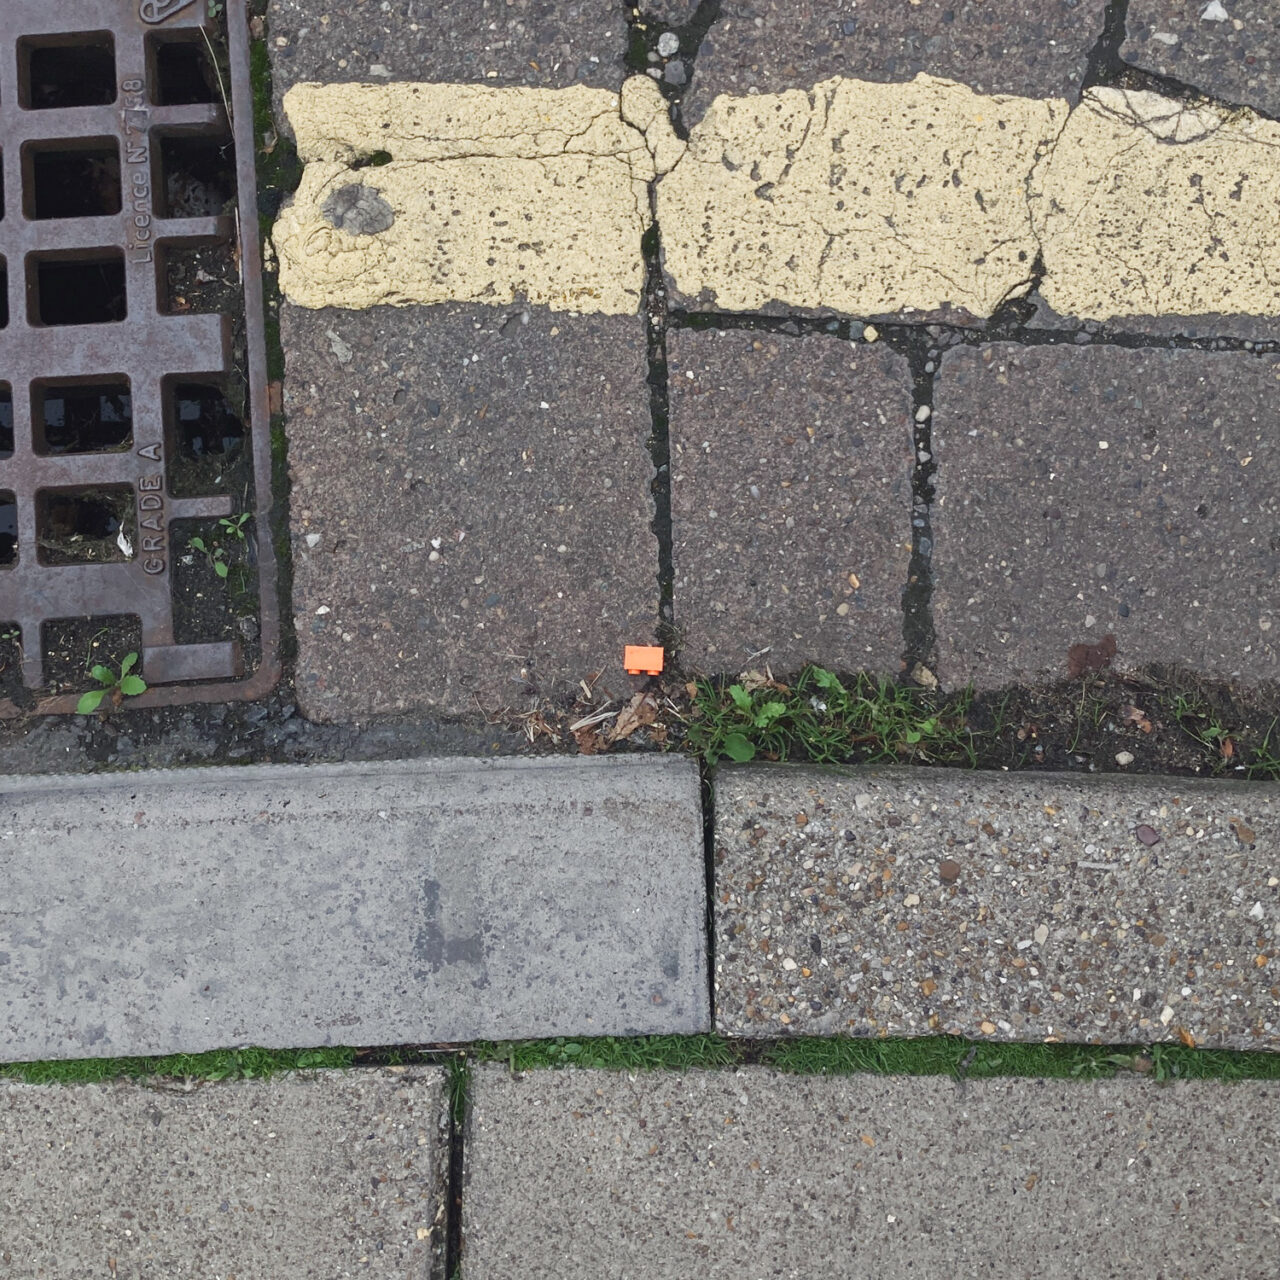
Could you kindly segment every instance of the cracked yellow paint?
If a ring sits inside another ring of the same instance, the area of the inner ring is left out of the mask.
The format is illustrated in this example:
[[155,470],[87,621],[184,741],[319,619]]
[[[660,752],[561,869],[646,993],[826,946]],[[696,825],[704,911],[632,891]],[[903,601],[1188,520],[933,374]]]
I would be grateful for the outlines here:
[[1280,314],[1280,125],[1248,111],[1182,104],[1151,92],[1100,88],[1087,91],[1052,152],[1032,175],[1030,198],[1047,268],[1041,291],[1047,302],[1062,314],[1103,321],[1120,315]]
[[956,83],[921,74],[908,84],[883,84],[836,78],[819,83],[811,91],[716,99],[690,136],[687,157],[658,185],[658,215],[668,269],[683,294],[712,296],[717,307],[752,311],[770,302],[863,315],[902,309],[933,309],[947,302],[984,317],[1030,276],[1037,249],[1026,198],[1026,178],[1068,117],[1066,101],[983,95]]
[[[646,77],[622,95],[577,85],[564,91],[448,84],[301,84],[287,92],[283,102],[306,167],[292,204],[284,210],[273,232],[284,295],[304,307],[430,303],[452,300],[509,303],[518,296],[553,308],[582,312],[633,313],[639,308],[645,278],[640,239],[650,223],[648,182],[677,159],[683,144],[675,138],[656,86]],[[390,225],[371,234],[336,225],[333,210],[357,199],[352,188],[367,188],[390,210]],[[373,168],[359,164],[375,151],[390,154],[390,162]]]
[[[924,74],[903,85],[832,78],[806,91],[716,99],[686,144],[675,135],[660,90],[647,75],[629,78],[618,93],[578,86],[558,90],[424,83],[297,85],[283,99],[305,167],[301,185],[273,231],[284,294],[305,307],[473,301],[509,305],[515,298],[575,312],[635,313],[645,285],[640,239],[650,224],[653,189],[668,271],[681,292],[728,310],[752,311],[772,303],[863,316],[952,306],[982,318],[1030,286],[1037,253],[1046,265],[1040,292],[1061,313],[1099,321],[1122,315],[1280,314],[1280,125],[1243,110],[1181,104],[1152,93],[1094,88],[1073,111],[1062,101],[986,94]],[[367,165],[375,151],[392,157],[384,166]]]

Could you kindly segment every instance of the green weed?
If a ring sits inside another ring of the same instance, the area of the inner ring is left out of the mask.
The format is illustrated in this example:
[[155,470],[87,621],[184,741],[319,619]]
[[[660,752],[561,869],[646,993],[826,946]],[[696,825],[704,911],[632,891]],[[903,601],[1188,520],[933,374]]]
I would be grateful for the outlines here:
[[110,667],[97,663],[88,672],[98,683],[100,687],[85,692],[79,699],[76,709],[77,714],[90,714],[99,709],[104,699],[109,698],[114,707],[120,706],[125,697],[135,696],[145,692],[148,686],[141,677],[131,673],[139,658],[138,652],[129,652],[122,661],[118,673]]
[[167,1077],[216,1081],[221,1080],[267,1078],[282,1071],[344,1068],[352,1065],[356,1052],[349,1048],[326,1048],[295,1050],[270,1050],[252,1048],[217,1050],[191,1055],[186,1054],[157,1057],[88,1059],[32,1062],[0,1065],[0,1078],[14,1079],[30,1084],[84,1084],[119,1078]]
[[976,752],[966,720],[972,694],[968,691],[949,700],[944,709],[929,692],[895,684],[884,678],[858,675],[846,683],[824,667],[806,666],[792,686],[766,679],[749,689],[746,684],[698,680],[687,741],[691,748],[713,764],[724,757],[741,763],[760,757],[777,761],[798,757],[821,763],[912,760],[934,763],[976,764]]

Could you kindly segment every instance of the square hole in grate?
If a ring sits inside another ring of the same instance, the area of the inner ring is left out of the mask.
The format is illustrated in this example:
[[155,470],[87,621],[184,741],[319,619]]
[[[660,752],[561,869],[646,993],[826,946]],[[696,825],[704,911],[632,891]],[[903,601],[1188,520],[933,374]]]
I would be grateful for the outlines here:
[[19,97],[23,108],[46,109],[111,104],[117,97],[114,43],[110,31],[24,38],[19,43]]
[[63,106],[104,106],[115,101],[115,43],[109,31],[93,31],[64,36],[34,36],[18,41],[18,100],[23,105],[38,111]]
[[39,563],[49,565],[123,562],[131,558],[120,544],[121,533],[131,549],[137,547],[137,527],[135,494],[131,485],[99,485],[38,490],[36,497],[36,529]]
[[0,459],[11,457],[14,451],[14,435],[12,393],[10,385],[6,383],[0,382]]
[[0,255],[0,329],[7,327],[9,322],[8,279],[6,259]]
[[0,568],[10,567],[17,562],[18,555],[17,538],[17,507],[15,493],[0,489]]
[[127,314],[124,259],[121,250],[101,250],[28,257],[28,288],[29,318],[32,325],[49,326],[92,324],[123,321]]
[[243,447],[245,431],[244,424],[231,408],[222,389],[213,383],[186,381],[172,381],[168,387],[173,438],[172,444],[178,456],[196,461],[211,456],[229,457],[239,452]]
[[88,379],[40,381],[32,386],[32,422],[34,451],[41,455],[73,454],[111,451],[129,447],[132,441],[132,408],[129,381],[121,375]]
[[223,102],[225,98],[203,34],[197,31],[176,33],[147,37],[147,51],[153,100],[158,105],[175,105]]
[[162,136],[154,152],[160,165],[154,186],[157,216],[165,217],[192,217],[215,216],[226,212],[236,193],[234,148],[230,138],[225,135],[202,133]]
[[121,181],[118,143],[108,137],[72,141],[33,142],[24,148],[23,165],[26,216],[37,220],[58,218],[112,215],[121,212]]

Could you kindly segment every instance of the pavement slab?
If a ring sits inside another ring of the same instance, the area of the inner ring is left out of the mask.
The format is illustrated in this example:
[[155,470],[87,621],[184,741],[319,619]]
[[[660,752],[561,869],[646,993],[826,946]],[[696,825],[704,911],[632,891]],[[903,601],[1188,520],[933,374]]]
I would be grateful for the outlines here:
[[768,94],[790,89],[808,89],[816,82],[835,75],[892,83],[907,82],[922,72],[964,83],[983,93],[1076,99],[1091,51],[1103,31],[1105,0],[918,0],[910,5],[899,0],[728,0],[698,53],[692,85],[682,108],[689,124],[698,122],[716,94]]
[[1274,582],[1280,569],[1280,442],[1270,411],[1280,386],[1280,357],[1242,352],[997,344],[947,351],[934,388],[932,439],[938,466],[932,517],[937,672],[946,686],[992,688],[1064,678],[1069,646],[1115,636],[1117,669],[1134,671],[1153,663],[1176,664],[1208,677],[1260,685],[1280,679],[1280,619]]
[[912,388],[908,362],[887,348],[821,334],[802,338],[767,332],[674,330],[668,337],[675,618],[682,662],[689,671],[735,673],[753,662],[787,673],[810,661],[837,669],[897,672],[903,642],[901,596],[907,582],[911,540]]
[[0,1084],[0,1261],[11,1280],[99,1275],[131,1280],[160,1276],[295,1277],[328,1280],[340,1276],[394,1277],[439,1275],[443,1267],[448,1116],[443,1070],[432,1067],[291,1074],[267,1080],[207,1083],[161,1080],[73,1086]]
[[1115,1043],[1178,1042],[1239,1049],[1280,1049],[1280,786],[1168,778],[1085,777],[936,770],[840,770],[798,766],[721,767],[715,778],[716,1027],[728,1035],[961,1035],[977,1038]]
[[703,838],[698,772],[690,759],[622,757],[594,759],[399,761],[373,765],[259,766],[65,778],[9,778],[0,805],[0,882],[8,886],[0,927],[0,1057],[13,1061],[185,1053],[249,1044],[270,1048],[430,1043],[580,1034],[690,1033],[708,1029]]
[[509,307],[373,308],[363,311],[282,307],[281,327],[287,370],[298,700],[309,717],[333,722],[407,710],[456,716],[530,709],[541,698],[572,699],[580,680],[598,677],[597,692],[619,698],[631,689],[621,663],[625,643],[650,643],[658,620],[658,546],[654,534],[645,330],[641,317],[571,317],[516,305]]
[[428,5],[419,0],[338,0],[319,11],[312,0],[268,0],[267,28],[277,120],[282,120],[281,97],[293,85],[306,82],[385,82],[391,80],[425,80],[556,87],[578,84],[617,90],[622,80],[628,33],[621,6],[584,0],[434,0]]
[[[1221,1280],[1270,1274],[1274,1267],[1275,1163],[1280,1156],[1280,1088],[1273,1084],[1180,1083],[1165,1087],[1137,1079],[1093,1082],[1004,1078],[959,1084],[940,1077],[801,1077],[753,1067],[734,1072],[620,1074],[572,1069],[513,1075],[488,1065],[474,1076],[463,1204],[463,1276],[501,1280],[548,1274],[570,1280],[626,1275],[641,1280],[838,1276],[858,1280],[990,1275],[1048,1280],[1145,1275]],[[536,1169],[540,1195],[530,1194],[530,1169]]]
[[1120,51],[1122,59],[1150,71],[1177,79],[1223,102],[1251,106],[1280,117],[1280,28],[1273,0],[1141,0],[1130,0],[1126,13],[1126,37]]

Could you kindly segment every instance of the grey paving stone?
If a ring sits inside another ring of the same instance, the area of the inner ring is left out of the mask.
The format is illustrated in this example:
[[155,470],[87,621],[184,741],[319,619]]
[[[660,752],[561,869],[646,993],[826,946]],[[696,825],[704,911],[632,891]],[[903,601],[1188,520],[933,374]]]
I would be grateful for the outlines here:
[[1226,20],[1206,21],[1202,16],[1210,7],[1209,0],[1130,0],[1126,16],[1126,37],[1120,53],[1126,61],[1187,83],[1212,97],[1261,109],[1272,116],[1280,115],[1280,30],[1274,0],[1227,0],[1221,7],[1227,14]]
[[883,82],[909,81],[921,72],[965,83],[983,92],[1076,99],[1090,51],[1102,32],[1105,0],[926,0],[911,5],[900,0],[728,0],[698,55],[693,83],[684,106],[688,121],[700,120],[712,98],[719,94],[771,93],[794,88],[809,89],[816,82],[836,75]]
[[269,0],[268,39],[278,120],[281,96],[296,82],[407,80],[563,87],[575,83],[618,89],[623,78],[627,28],[622,6],[596,0],[431,0],[430,5],[418,0],[339,0],[319,8],[310,0]]
[[72,778],[9,778],[0,805],[0,882],[5,888],[0,924],[0,1058],[11,1060],[150,1055],[250,1044],[273,1048],[467,1041],[480,1038],[701,1031],[709,1025],[702,822],[697,770],[688,759],[405,760],[374,765],[256,766]]
[[1280,612],[1274,583],[1280,568],[1280,438],[1274,429],[1273,406],[1280,383],[1280,357],[1244,353],[998,344],[982,348],[954,348],[944,356],[934,394],[933,443],[939,469],[932,515],[937,672],[946,685],[990,688],[1066,677],[1069,646],[1116,636],[1116,668],[1131,671],[1153,663],[1180,664],[1202,675],[1256,685],[1280,679]]
[[836,1276],[852,1280],[990,1276],[1051,1280],[1142,1275],[1222,1280],[1269,1275],[1275,1269],[1275,1167],[1280,1154],[1280,1088],[1270,1083],[1248,1084],[987,1080],[958,1085],[946,1078],[799,1077],[751,1067],[737,1072],[623,1075],[580,1070],[544,1071],[513,1077],[499,1067],[483,1067],[475,1079],[463,1202],[465,1276],[495,1280],[550,1275],[572,1280],[624,1275],[642,1280]]
[[730,1035],[916,1035],[942,1033],[999,1039],[1145,1043],[1191,1037],[1204,1046],[1280,1049],[1280,787],[1171,778],[1103,778],[933,770],[839,771],[805,767],[722,767],[715,779],[716,1021]]
[[764,332],[677,330],[668,337],[675,618],[682,662],[689,671],[735,673],[745,666],[770,664],[777,673],[793,671],[809,660],[837,669],[897,672],[902,644],[901,594],[907,583],[911,536],[912,408],[910,372],[906,360],[883,346],[850,343],[825,335],[794,337]]
[[579,681],[603,674],[597,690],[618,697],[631,689],[621,663],[625,643],[651,643],[658,617],[658,545],[653,533],[644,329],[641,317],[577,317],[532,310],[455,306],[311,311],[285,304],[282,311],[290,458],[298,699],[310,718],[335,721],[417,709],[459,715],[527,708],[538,698],[573,697]]
[[448,1112],[441,1068],[334,1071],[187,1087],[171,1080],[63,1087],[0,1084],[0,1259],[10,1280],[98,1275],[128,1280],[164,1276],[312,1277],[437,1275],[443,1267]]

